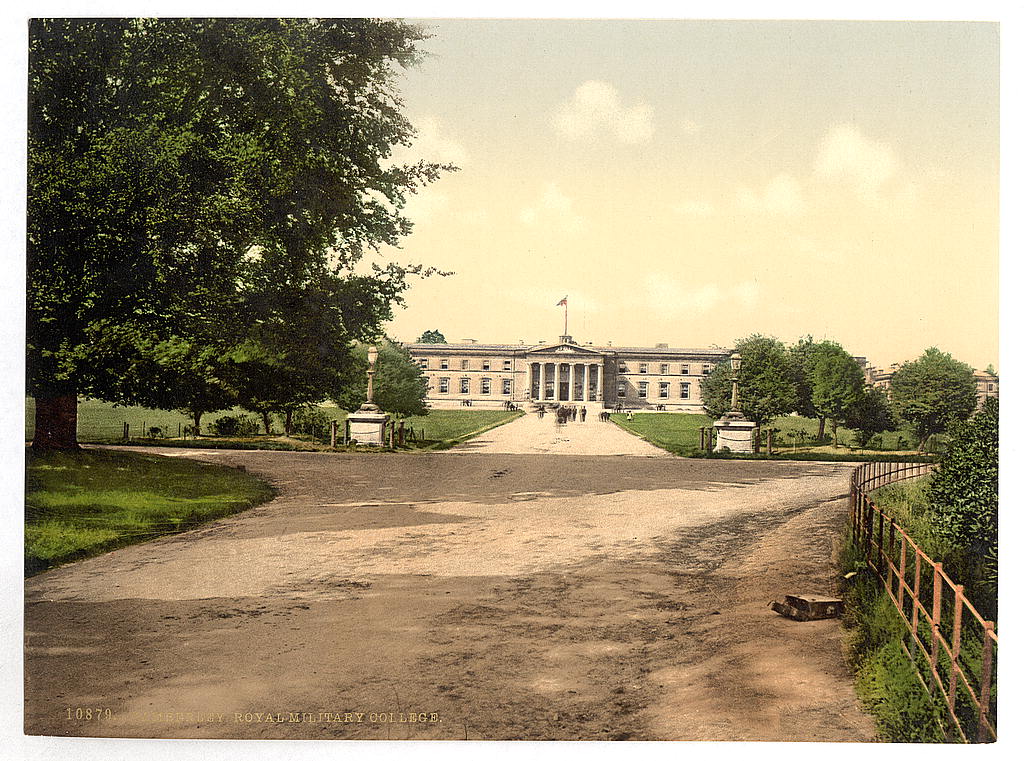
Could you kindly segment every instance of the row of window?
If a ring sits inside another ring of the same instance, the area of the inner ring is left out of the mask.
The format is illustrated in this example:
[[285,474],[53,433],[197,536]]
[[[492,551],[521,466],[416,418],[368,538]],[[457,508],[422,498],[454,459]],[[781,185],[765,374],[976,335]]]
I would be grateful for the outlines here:
[[[660,375],[671,374],[671,364],[661,362],[658,366]],[[439,369],[444,370],[451,369],[450,359],[442,357],[439,361]],[[483,358],[480,369],[487,371],[492,370],[492,360]],[[690,364],[680,364],[679,369],[679,375],[690,375]],[[503,359],[502,364],[502,371],[512,371],[512,359]],[[639,363],[639,374],[646,374],[650,372],[650,363]],[[712,363],[704,363],[701,367],[701,373],[706,375],[712,371],[713,367]],[[465,370],[471,369],[471,361],[467,359],[460,359],[460,369]],[[618,368],[619,373],[630,373],[626,362],[620,360]],[[420,367],[425,370],[429,369],[429,359],[420,357],[419,362]]]
[[[443,358],[439,360],[439,369],[444,370],[451,369],[449,358]],[[481,365],[481,370],[488,371],[492,369],[492,361],[489,359],[483,359]],[[502,369],[507,372],[512,370],[512,359],[506,359],[502,361]],[[465,370],[472,369],[470,363],[470,359],[460,359],[460,369]],[[429,360],[421,357],[418,361],[421,369],[425,370],[429,369]]]
[[[666,399],[670,398],[670,382],[658,382],[658,398],[662,399]],[[690,389],[691,383],[682,381],[679,385],[679,399],[690,399]],[[638,397],[642,399],[649,398],[649,387],[651,384],[645,381],[638,382]],[[623,382],[619,382],[617,388],[617,394],[619,398],[626,398],[627,383]]]
[[[668,363],[658,363],[659,374],[664,375],[671,374],[671,365]],[[641,375],[650,373],[650,363],[639,363],[638,371]],[[701,373],[705,375],[710,374],[713,368],[713,364],[709,363],[703,363],[701,367]],[[679,374],[684,375],[690,375],[690,364],[681,364],[679,367]],[[621,374],[629,372],[628,365],[623,361],[619,361],[618,372]]]
[[[488,378],[481,378],[479,384],[479,393],[483,395],[490,395],[492,392],[492,379]],[[450,379],[446,377],[438,378],[438,392],[442,394],[446,394],[450,393]],[[470,394],[470,378],[459,378],[459,394]],[[512,379],[501,379],[501,395],[511,395],[512,391]]]

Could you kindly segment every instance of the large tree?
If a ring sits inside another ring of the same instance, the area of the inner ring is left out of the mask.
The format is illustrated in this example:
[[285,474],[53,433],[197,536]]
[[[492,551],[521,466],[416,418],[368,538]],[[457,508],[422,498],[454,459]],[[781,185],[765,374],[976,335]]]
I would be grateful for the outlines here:
[[[776,338],[755,334],[736,342],[736,351],[741,354],[742,360],[738,383],[740,409],[746,418],[764,426],[777,416],[792,412],[797,403],[795,383],[790,359],[783,344]],[[712,373],[702,379],[701,390],[704,408],[709,416],[716,418],[728,411],[731,405],[731,381],[732,373],[729,362],[725,361],[716,366]]]
[[[27,366],[29,393],[36,397],[36,446],[74,447],[77,396],[82,394],[124,403],[151,402],[152,389],[173,385],[157,381],[149,390],[117,379],[134,364],[174,369],[151,350],[168,342],[194,344],[198,349],[231,352],[230,339],[247,335],[246,284],[254,260],[296,293],[327,275],[345,276],[366,250],[394,244],[412,228],[401,212],[407,195],[446,168],[434,164],[392,165],[387,162],[394,145],[409,145],[413,132],[392,86],[396,68],[414,63],[421,31],[402,22],[361,19],[36,19],[30,24],[29,69]],[[422,267],[376,266],[364,286],[393,296],[407,277]],[[116,333],[117,352],[111,352],[107,333]],[[155,406],[180,406],[169,397]]]
[[891,403],[897,417],[912,427],[922,450],[929,436],[944,431],[954,421],[967,419],[975,410],[977,405],[977,391],[971,367],[954,359],[950,354],[941,352],[938,348],[931,347],[917,360],[905,363],[894,373],[891,382]]
[[417,342],[424,344],[443,344],[447,343],[445,336],[440,331],[435,329],[436,330],[426,330],[419,338]]
[[863,392],[847,412],[844,421],[846,425],[855,431],[854,436],[859,446],[865,447],[874,435],[893,429],[895,425],[888,399],[884,391],[878,388],[866,387]]

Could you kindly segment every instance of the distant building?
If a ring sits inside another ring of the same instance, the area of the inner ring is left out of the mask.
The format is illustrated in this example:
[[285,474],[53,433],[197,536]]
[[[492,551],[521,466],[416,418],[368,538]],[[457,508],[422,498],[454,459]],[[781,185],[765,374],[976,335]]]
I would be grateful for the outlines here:
[[703,411],[699,381],[717,364],[729,358],[731,350],[670,348],[666,343],[651,347],[625,347],[578,344],[569,336],[561,336],[555,344],[484,344],[468,338],[457,344],[405,344],[423,370],[428,382],[427,403],[433,407],[457,407],[462,406],[501,407],[506,404],[557,403],[593,406],[598,408],[659,409],[699,413]]
[[986,371],[975,371],[974,374],[978,397],[978,404],[979,408],[987,398],[998,398],[999,394],[999,380],[998,375],[990,373]]

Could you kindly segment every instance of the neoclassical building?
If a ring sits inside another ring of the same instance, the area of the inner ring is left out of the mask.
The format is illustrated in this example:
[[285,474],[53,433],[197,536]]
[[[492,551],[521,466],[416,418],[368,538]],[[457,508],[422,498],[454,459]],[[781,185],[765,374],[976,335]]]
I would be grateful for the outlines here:
[[645,409],[702,412],[700,381],[718,363],[728,359],[731,349],[678,349],[659,344],[653,348],[580,345],[566,334],[555,343],[530,346],[522,344],[484,344],[473,341],[451,344],[405,344],[408,350],[423,369],[428,381],[427,404],[437,408],[465,406],[501,407],[506,404],[555,403],[605,408]]

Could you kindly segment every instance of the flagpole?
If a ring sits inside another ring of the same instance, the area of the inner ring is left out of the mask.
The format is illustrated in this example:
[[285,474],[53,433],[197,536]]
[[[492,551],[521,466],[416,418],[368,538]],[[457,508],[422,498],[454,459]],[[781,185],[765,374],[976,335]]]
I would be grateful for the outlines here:
[[564,303],[564,328],[563,335],[568,335],[567,326],[567,308],[568,310],[567,302],[567,298]]

